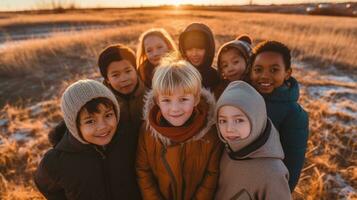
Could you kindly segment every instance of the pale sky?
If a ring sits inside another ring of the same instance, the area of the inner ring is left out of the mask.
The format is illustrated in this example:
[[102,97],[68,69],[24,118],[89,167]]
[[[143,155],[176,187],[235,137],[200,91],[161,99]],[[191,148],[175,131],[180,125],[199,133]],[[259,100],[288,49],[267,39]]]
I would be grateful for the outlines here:
[[[52,2],[61,2],[74,3],[80,7],[89,7],[93,8],[104,7],[129,7],[148,6],[152,6],[168,4],[176,5],[180,4],[215,5],[248,4],[250,0],[0,0],[0,11],[15,10],[26,10],[35,9],[40,7],[44,7],[44,5],[48,5]],[[299,3],[303,3],[326,2],[346,2],[346,0],[269,0],[252,0],[253,4],[276,4]],[[351,0],[348,2],[357,2],[357,0]]]

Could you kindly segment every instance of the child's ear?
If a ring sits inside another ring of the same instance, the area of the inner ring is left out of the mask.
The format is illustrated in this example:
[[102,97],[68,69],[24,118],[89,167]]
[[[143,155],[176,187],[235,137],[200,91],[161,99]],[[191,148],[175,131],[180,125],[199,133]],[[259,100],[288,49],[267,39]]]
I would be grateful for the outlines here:
[[289,79],[291,76],[292,72],[292,68],[290,68],[286,70],[286,74],[284,79],[285,81]]
[[110,85],[108,78],[104,78],[104,83],[108,85]]
[[195,102],[194,106],[197,106],[199,104],[200,100],[200,96],[196,96],[198,97],[195,97]]

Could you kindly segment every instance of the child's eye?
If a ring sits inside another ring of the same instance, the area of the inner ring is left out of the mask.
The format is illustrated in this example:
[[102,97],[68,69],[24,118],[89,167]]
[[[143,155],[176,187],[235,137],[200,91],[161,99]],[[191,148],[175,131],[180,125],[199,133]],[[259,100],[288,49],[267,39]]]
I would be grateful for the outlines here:
[[226,120],[222,119],[219,119],[218,122],[219,124],[223,124],[226,123]]
[[112,112],[108,113],[104,116],[108,118],[109,118],[113,116],[115,114]]
[[221,67],[223,69],[227,67],[228,65],[227,64],[223,64]]
[[239,60],[235,60],[234,63],[234,64],[238,64],[239,62]]
[[235,118],[234,123],[240,123],[244,121],[245,120],[240,119],[236,119]]
[[183,102],[184,101],[188,101],[190,99],[186,98],[182,98],[179,100]]
[[132,70],[127,70],[126,73],[128,73],[132,72]]
[[161,99],[161,102],[169,102],[169,99]]
[[89,124],[87,125],[93,124],[96,122],[92,119],[88,119],[90,120],[86,120],[85,119],[84,124]]
[[279,70],[279,68],[272,68],[271,71],[273,73],[280,71]]
[[254,68],[253,71],[257,73],[263,72],[262,71],[262,69],[260,68]]

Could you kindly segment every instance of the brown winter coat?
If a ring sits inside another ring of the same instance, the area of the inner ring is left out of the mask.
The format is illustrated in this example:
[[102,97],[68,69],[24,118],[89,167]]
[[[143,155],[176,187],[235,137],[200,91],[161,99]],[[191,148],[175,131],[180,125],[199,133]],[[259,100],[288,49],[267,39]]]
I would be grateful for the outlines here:
[[[204,200],[213,199],[218,178],[219,165],[219,161],[222,149],[216,131],[213,121],[214,107],[214,97],[207,90],[203,90],[200,105],[204,104],[208,110],[207,119],[202,129],[194,136],[185,142],[173,144],[171,140],[161,134],[152,127],[149,123],[144,124],[140,133],[137,155],[136,169],[138,178],[138,182],[143,198],[148,200],[157,199],[183,200],[190,199],[200,199]],[[145,104],[144,113],[144,117],[148,123],[149,111],[155,104],[153,98],[152,93],[150,93]]]
[[138,84],[134,92],[128,95],[124,95],[120,93],[115,90],[109,85],[104,81],[104,83],[115,95],[120,107],[120,123],[128,124],[128,123],[132,125],[133,127],[137,127],[137,131],[141,125],[143,121],[142,119],[143,117],[142,112],[144,104],[144,96],[147,90],[145,86],[142,81],[138,77]]

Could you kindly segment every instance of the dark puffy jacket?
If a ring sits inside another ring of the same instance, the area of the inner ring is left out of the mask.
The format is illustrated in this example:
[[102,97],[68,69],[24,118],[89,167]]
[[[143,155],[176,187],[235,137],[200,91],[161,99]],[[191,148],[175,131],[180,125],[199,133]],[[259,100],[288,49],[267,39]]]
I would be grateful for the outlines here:
[[283,161],[287,167],[290,175],[289,182],[290,191],[293,191],[298,182],[298,181],[304,162],[309,130],[308,129],[308,115],[302,107],[298,104],[299,92],[299,86],[297,81],[292,76],[284,85],[276,89],[270,95],[263,95],[266,103],[268,117],[271,119],[274,125],[279,130],[281,143],[284,151],[285,157]]
[[62,133],[58,130],[54,133],[58,136],[51,137],[51,142],[57,144],[45,154],[35,174],[34,180],[36,185],[41,193],[48,199],[78,199],[89,200],[132,199],[140,199],[140,193],[137,185],[135,171],[135,158],[137,142],[137,131],[131,131],[118,127],[118,130],[110,143],[105,148],[89,144],[84,144],[75,139],[66,129],[61,129],[66,131],[62,137],[59,137]]
[[217,70],[211,66],[214,58],[215,52],[215,43],[213,34],[209,27],[204,24],[200,23],[193,23],[186,27],[186,29],[180,34],[179,39],[179,49],[182,56],[185,57],[185,50],[183,46],[183,42],[188,33],[191,32],[196,31],[204,33],[206,35],[206,39],[208,44],[206,50],[204,61],[201,65],[197,67],[202,77],[202,83],[204,87],[209,89],[212,91],[218,84],[220,79]]

